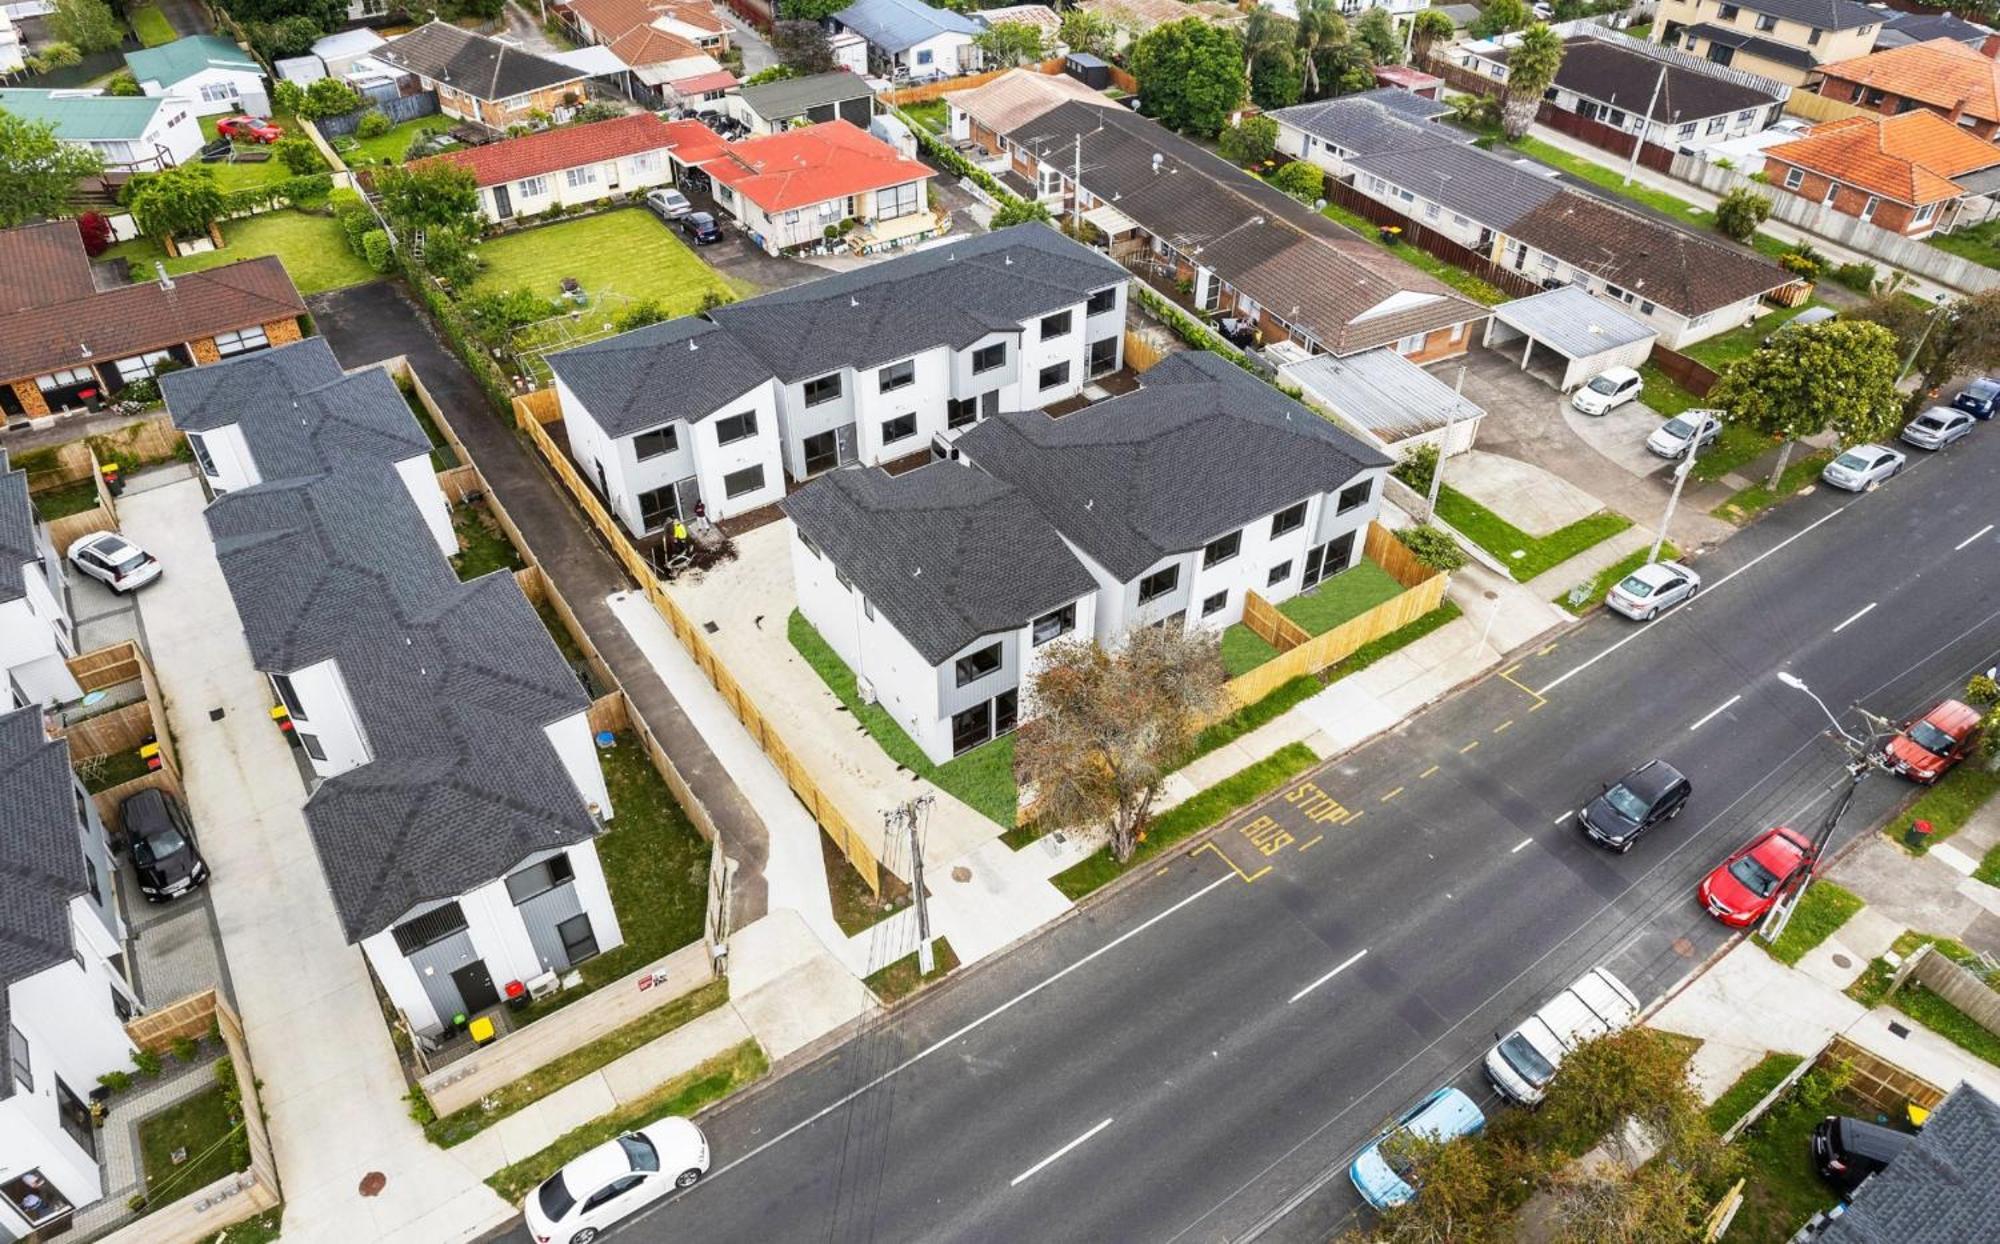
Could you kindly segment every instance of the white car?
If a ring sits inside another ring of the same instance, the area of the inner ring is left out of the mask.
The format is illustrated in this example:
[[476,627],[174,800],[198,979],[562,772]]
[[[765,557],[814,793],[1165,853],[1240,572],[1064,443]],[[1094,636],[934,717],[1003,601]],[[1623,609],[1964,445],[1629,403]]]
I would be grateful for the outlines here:
[[1641,566],[1612,588],[1607,595],[1605,604],[1616,612],[1638,621],[1650,621],[1664,610],[1693,597],[1700,590],[1701,578],[1695,571],[1675,561],[1662,561]]
[[67,555],[69,560],[81,572],[104,583],[117,593],[131,592],[156,580],[163,571],[158,559],[116,532],[103,531],[85,535],[70,545]]
[[1863,444],[1844,451],[1823,469],[1820,479],[1830,486],[1850,491],[1860,492],[1899,473],[1906,463],[1906,454],[1877,444]]
[[530,1193],[524,1204],[525,1223],[536,1244],[588,1244],[607,1228],[676,1191],[692,1186],[709,1169],[710,1151],[702,1131],[688,1119],[669,1116],[593,1148],[565,1165]]
[[1931,407],[1906,424],[1899,435],[1902,441],[1926,450],[1940,450],[1972,432],[1975,422],[1974,417],[1967,412],[1947,407]]
[[679,190],[671,188],[658,188],[648,192],[645,197],[646,205],[664,220],[674,220],[693,212],[693,206],[689,199]]
[[1576,391],[1572,398],[1572,406],[1580,413],[1591,416],[1602,416],[1619,406],[1638,397],[1643,383],[1639,373],[1629,368],[1614,367],[1598,375]]
[[1654,454],[1669,459],[1678,459],[1688,455],[1691,446],[1697,450],[1714,442],[1720,434],[1722,424],[1719,412],[1711,410],[1690,410],[1665,422],[1648,437],[1645,447]]

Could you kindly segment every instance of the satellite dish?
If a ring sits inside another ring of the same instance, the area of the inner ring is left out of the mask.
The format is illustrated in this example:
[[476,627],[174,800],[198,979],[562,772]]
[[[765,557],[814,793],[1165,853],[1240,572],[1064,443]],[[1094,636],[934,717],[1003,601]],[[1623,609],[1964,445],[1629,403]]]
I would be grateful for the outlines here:
[[87,707],[94,706],[107,698],[107,692],[102,690],[94,690],[85,694],[81,701],[82,706]]

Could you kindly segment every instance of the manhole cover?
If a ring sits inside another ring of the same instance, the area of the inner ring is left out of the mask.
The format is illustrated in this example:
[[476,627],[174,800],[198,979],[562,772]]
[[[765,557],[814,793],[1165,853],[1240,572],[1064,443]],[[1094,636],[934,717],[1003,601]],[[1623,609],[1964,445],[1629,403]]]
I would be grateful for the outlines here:
[[971,870],[967,866],[960,865],[952,867],[951,874],[952,880],[961,884],[970,882],[972,878]]
[[1853,966],[1853,960],[1848,956],[1838,953],[1831,954],[1831,961],[1835,967],[1842,969],[1847,969]]
[[1672,945],[1673,952],[1678,956],[1684,958],[1692,958],[1695,949],[1692,942],[1684,937],[1675,939]]
[[386,1184],[386,1177],[382,1172],[372,1171],[364,1175],[358,1186],[359,1195],[371,1198],[377,1196]]

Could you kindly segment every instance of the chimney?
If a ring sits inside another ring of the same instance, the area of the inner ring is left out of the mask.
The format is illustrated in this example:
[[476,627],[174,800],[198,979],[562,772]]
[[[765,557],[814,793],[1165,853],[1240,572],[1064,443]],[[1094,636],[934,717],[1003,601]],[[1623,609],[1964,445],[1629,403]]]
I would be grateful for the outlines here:
[[173,290],[175,286],[164,265],[163,261],[155,260],[154,264],[159,285],[162,290],[169,291]]
[[1969,101],[1966,97],[1960,97],[1948,114],[1946,119],[1955,125],[1959,124]]

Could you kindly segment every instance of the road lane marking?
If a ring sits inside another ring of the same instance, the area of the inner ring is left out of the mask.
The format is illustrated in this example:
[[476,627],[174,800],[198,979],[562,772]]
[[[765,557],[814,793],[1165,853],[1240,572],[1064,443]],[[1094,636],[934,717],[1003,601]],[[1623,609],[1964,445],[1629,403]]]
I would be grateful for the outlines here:
[[1522,663],[1517,663],[1507,669],[1499,672],[1498,677],[1512,685],[1535,700],[1535,704],[1530,710],[1541,707],[1542,703],[1546,703],[1546,697],[1516,680],[1513,675],[1522,668]]
[[1838,633],[1876,608],[1878,602],[1872,602],[1832,628],[1832,633]]
[[1514,719],[1509,719],[1494,728],[1493,733],[1497,734],[1503,732],[1514,724]]
[[1379,802],[1385,803],[1395,798],[1403,792],[1404,787],[1399,786],[1381,796]]
[[1510,854],[1517,853],[1532,844],[1533,840],[1531,837],[1523,840],[1514,847],[1510,849]]
[[1689,730],[1691,732],[1698,729],[1739,702],[1744,697],[1739,693],[1731,698],[1690,725]]
[[1211,841],[1202,842],[1192,854],[1198,854],[1205,850],[1213,853],[1225,863],[1237,877],[1247,884],[1252,883],[1271,870],[1272,866],[1268,864],[1253,874],[1247,874],[1224,852]]
[[1989,524],[1954,547],[1954,551],[1960,551],[1994,530],[1994,524]]
[[1298,851],[1303,852],[1309,849],[1323,840],[1324,835],[1318,835],[1299,846]]
[[1437,773],[1441,767],[1437,765],[1433,765],[1421,774],[1419,778],[1427,778]]
[[1353,955],[1326,974],[1307,985],[1288,1000],[1288,1004],[1295,1003],[1360,960],[1368,953],[1365,948]]
[[1107,1118],[1014,1178],[1010,1183],[1010,1187],[1019,1185],[1072,1151],[1111,1125],[1113,1118]]
[[1459,750],[1459,754],[1463,755],[1477,748],[1480,744],[1480,740],[1474,740],[1463,747]]
[[1575,813],[1573,808],[1555,819],[1554,824],[1558,826],[1562,825],[1568,821]]

